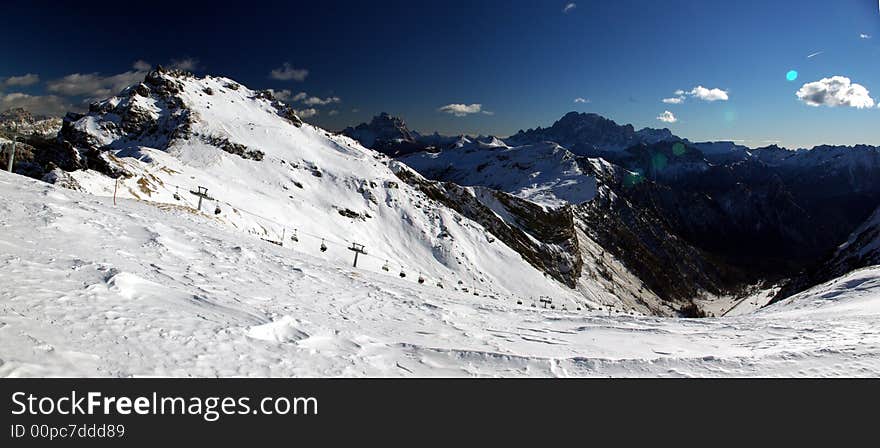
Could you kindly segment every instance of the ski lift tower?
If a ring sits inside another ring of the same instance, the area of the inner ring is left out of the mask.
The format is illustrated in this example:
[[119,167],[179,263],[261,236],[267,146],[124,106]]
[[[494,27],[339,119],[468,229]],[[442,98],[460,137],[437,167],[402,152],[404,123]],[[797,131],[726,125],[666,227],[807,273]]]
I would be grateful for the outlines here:
[[216,200],[207,195],[208,190],[206,187],[199,186],[197,189],[199,191],[191,191],[189,192],[199,198],[198,203],[198,210],[201,211],[201,207],[203,199],[208,200]]
[[7,171],[11,173],[12,171],[13,173],[14,158],[16,150],[16,143],[19,137],[17,136],[13,136],[11,144],[7,145],[8,149],[8,162]]
[[348,249],[354,252],[355,253],[354,258],[353,267],[357,267],[358,256],[361,254],[367,255],[366,254],[365,246],[361,244],[353,243],[352,244]]

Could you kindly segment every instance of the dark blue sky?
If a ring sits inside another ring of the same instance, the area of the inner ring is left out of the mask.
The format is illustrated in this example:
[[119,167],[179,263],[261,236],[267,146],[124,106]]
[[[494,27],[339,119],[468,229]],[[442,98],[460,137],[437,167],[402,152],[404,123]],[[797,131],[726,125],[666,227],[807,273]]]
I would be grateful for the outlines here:
[[[153,65],[197,61],[195,72],[228,76],[251,87],[302,92],[331,103],[324,105],[297,104],[297,109],[316,109],[312,122],[333,129],[364,121],[382,110],[402,116],[415,130],[508,135],[519,129],[548,125],[570,110],[598,112],[621,123],[672,129],[677,134],[697,140],[736,139],[754,147],[776,142],[793,147],[820,144],[880,143],[880,108],[880,14],[876,0],[756,0],[576,1],[466,1],[252,2],[247,4],[135,2],[100,3],[24,2],[4,6],[0,21],[0,109],[22,104],[49,110],[78,107],[84,99],[103,95],[134,77],[133,63],[141,60]],[[303,81],[273,79],[269,73],[286,63],[309,72]],[[449,104],[461,104],[458,115],[439,110]],[[798,71],[798,80],[785,80],[790,70]],[[674,116],[675,122],[657,120]]]

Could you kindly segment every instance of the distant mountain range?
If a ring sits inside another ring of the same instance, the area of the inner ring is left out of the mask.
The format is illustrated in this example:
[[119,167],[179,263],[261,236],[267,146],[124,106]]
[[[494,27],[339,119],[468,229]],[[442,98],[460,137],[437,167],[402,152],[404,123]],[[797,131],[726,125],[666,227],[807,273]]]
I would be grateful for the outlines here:
[[[842,244],[880,205],[880,148],[869,146],[821,146],[811,149],[788,150],[774,145],[753,149],[731,142],[693,142],[674,135],[667,129],[636,129],[597,115],[571,112],[547,128],[530,129],[502,139],[470,138],[433,138],[430,143],[409,130],[411,149],[421,144],[423,150],[390,152],[429,178],[463,184],[487,186],[541,202],[588,204],[584,210],[595,209],[607,198],[622,198],[628,205],[622,210],[609,199],[605,205],[613,210],[593,213],[605,219],[616,214],[622,225],[603,237],[613,247],[620,234],[640,227],[624,221],[623,215],[656,216],[654,235],[658,226],[704,255],[704,259],[721,273],[714,281],[700,283],[681,278],[678,283],[704,289],[729,290],[731,285],[753,282],[775,282],[793,278],[792,284],[812,285],[832,278],[826,275],[804,280],[805,272],[820,269]],[[573,200],[564,192],[579,185],[592,185],[593,179],[599,179],[598,198],[593,201],[582,200],[583,195]],[[873,262],[871,256],[860,255],[835,262],[837,275]],[[588,167],[597,166],[596,158],[611,163],[613,175],[591,172]],[[648,251],[658,251],[647,234],[637,237]],[[549,153],[567,153],[552,164],[543,163]],[[618,246],[617,258],[628,259],[625,249]],[[585,226],[594,229],[604,227],[599,221]],[[803,288],[782,289],[786,295]],[[870,228],[861,230],[861,235],[872,235]],[[871,237],[863,236],[856,241],[872,241]],[[640,265],[639,260],[629,260],[630,266]],[[580,166],[577,171],[566,166]]]

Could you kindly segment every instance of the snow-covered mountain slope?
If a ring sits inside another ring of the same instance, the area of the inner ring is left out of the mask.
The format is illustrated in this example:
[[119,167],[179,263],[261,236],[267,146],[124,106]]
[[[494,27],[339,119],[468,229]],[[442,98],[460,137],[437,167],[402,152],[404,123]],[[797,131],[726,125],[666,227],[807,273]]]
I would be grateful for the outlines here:
[[476,142],[438,152],[413,154],[399,159],[428,178],[441,179],[466,186],[479,185],[510,193],[546,207],[559,207],[568,204],[578,204],[592,200],[596,191],[595,177],[583,174],[574,155],[560,146],[552,143],[543,143],[512,148],[505,145],[499,140],[488,143]]
[[326,254],[311,254],[266,243],[228,226],[221,220],[186,207],[131,200],[90,195],[0,172],[0,377],[65,376],[546,376],[856,376],[877,377],[880,370],[880,268],[859,271],[752,315],[720,319],[668,319],[572,310],[575,304],[555,298],[555,311],[517,304],[515,298],[491,298],[418,284],[415,279],[339,264]]
[[[504,243],[495,240],[485,228],[433,200],[404,182],[389,168],[390,159],[351,140],[301,122],[288,106],[273,99],[268,92],[255,92],[231,80],[217,77],[197,78],[187,73],[159,70],[150,73],[143,84],[130,87],[117,96],[94,105],[86,116],[68,115],[60,136],[75,147],[87,166],[95,168],[64,173],[56,170],[47,179],[74,185],[90,193],[195,207],[199,199],[191,193],[204,186],[209,197],[201,207],[217,220],[261,238],[296,247],[308,253],[317,253],[322,243],[329,249],[321,255],[342,264],[351,264],[355,253],[348,249],[353,243],[365,245],[368,255],[360,257],[359,266],[406,273],[409,279],[423,276],[429,285],[441,284],[446,288],[466,288],[501,295],[576,297],[578,293],[545,276]],[[119,175],[118,181],[104,174]]]
[[846,242],[839,247],[829,264],[832,272],[836,274],[849,272],[855,269],[880,264],[880,208],[854,232]]
[[832,256],[817,267],[791,280],[775,299],[780,300],[790,296],[811,286],[825,282],[856,270],[872,266],[880,265],[880,208],[878,208],[867,220],[854,231],[844,243],[839,246]]

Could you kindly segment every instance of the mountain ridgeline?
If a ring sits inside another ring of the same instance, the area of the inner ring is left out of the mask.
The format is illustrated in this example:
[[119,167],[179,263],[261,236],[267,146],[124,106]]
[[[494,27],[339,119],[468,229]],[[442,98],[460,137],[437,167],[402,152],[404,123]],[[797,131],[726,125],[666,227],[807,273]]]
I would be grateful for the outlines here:
[[692,142],[664,129],[637,129],[594,114],[569,113],[549,127],[521,131],[510,137],[422,134],[409,129],[402,119],[385,114],[335,134],[303,122],[293,109],[268,91],[251,90],[233,80],[159,68],[113,97],[92,104],[86,113],[70,113],[61,121],[15,113],[0,117],[0,129],[33,129],[15,171],[46,181],[96,194],[194,207],[190,191],[208,187],[215,220],[274,243],[321,249],[320,256],[350,264],[348,243],[363,243],[371,250],[358,267],[418,278],[421,283],[473,293],[520,297],[524,302],[548,295],[575,308],[601,308],[668,316],[703,316],[695,301],[709,297],[743,297],[756,286],[782,285],[779,299],[854,269],[878,263],[880,190],[880,149],[868,146],[846,147],[826,146],[794,151],[773,146],[753,149],[727,142]]

